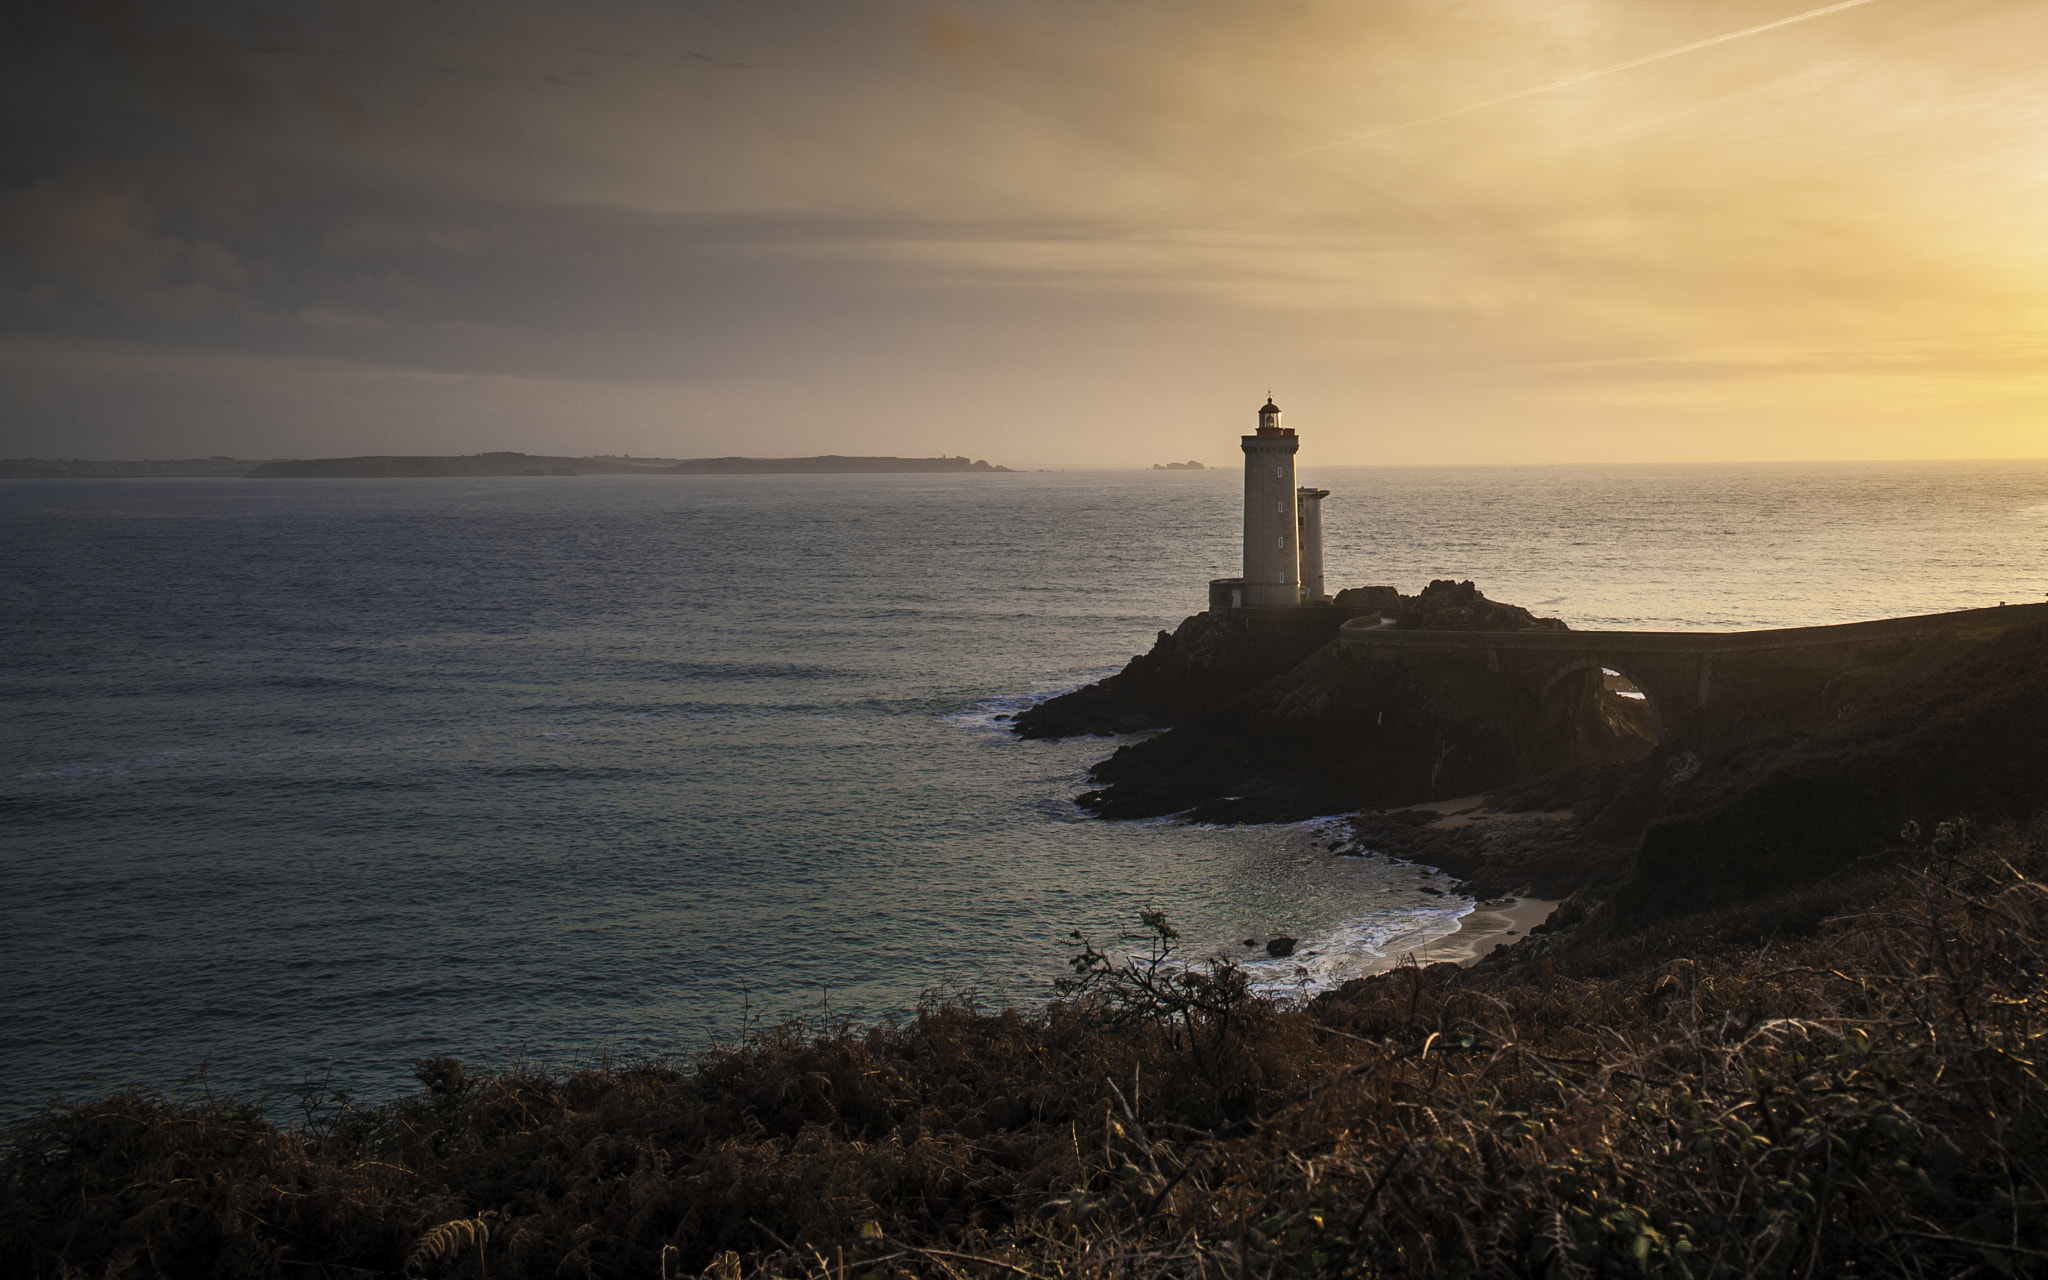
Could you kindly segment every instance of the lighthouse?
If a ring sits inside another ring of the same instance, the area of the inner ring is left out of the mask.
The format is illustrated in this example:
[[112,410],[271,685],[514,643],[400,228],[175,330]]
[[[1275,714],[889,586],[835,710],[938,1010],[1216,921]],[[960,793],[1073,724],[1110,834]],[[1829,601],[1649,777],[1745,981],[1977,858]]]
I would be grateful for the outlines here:
[[1326,603],[1322,547],[1321,504],[1330,491],[1296,485],[1296,456],[1300,444],[1293,430],[1282,425],[1281,411],[1270,397],[1258,411],[1257,431],[1240,439],[1245,459],[1243,525],[1243,577],[1210,581],[1210,612],[1219,617],[1243,609],[1289,609]]
[[1245,462],[1243,560],[1244,606],[1256,608],[1293,607],[1301,603],[1299,498],[1296,480],[1296,455],[1300,444],[1292,429],[1283,426],[1281,411],[1269,397],[1258,413],[1257,432],[1240,438]]

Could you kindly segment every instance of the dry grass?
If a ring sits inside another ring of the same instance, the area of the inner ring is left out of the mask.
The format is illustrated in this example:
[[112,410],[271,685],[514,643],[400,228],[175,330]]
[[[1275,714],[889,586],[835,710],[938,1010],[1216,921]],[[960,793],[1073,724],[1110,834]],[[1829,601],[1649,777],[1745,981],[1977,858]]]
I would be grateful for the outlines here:
[[907,1024],[870,1029],[785,1027],[681,1069],[655,1065],[554,1076],[530,1071],[468,1077],[445,1059],[421,1064],[424,1093],[371,1111],[335,1106],[290,1129],[232,1102],[176,1103],[136,1092],[51,1110],[11,1132],[0,1190],[0,1265],[10,1274],[52,1276],[670,1276],[854,1278],[1109,1275],[1779,1276],[2040,1274],[2048,1264],[2048,1104],[2036,1065],[2048,1027],[2048,887],[2030,877],[2033,853],[2012,840],[1909,871],[1807,937],[1761,945],[1692,938],[1690,952],[1576,970],[1562,957],[1499,973],[1401,970],[1304,1009],[1280,1009],[1204,988],[1190,1007],[1114,973],[1035,1015],[936,1003]]

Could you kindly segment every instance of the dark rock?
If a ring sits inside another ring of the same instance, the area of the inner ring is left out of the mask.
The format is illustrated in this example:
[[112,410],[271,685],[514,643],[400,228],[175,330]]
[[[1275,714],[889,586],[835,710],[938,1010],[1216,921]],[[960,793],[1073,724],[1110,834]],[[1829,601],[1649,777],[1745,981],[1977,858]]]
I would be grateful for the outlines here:
[[[1470,582],[1439,581],[1410,601],[1388,587],[1352,588],[1338,595],[1344,606],[1194,615],[1116,675],[1018,714],[1010,726],[1021,737],[1140,733],[1093,766],[1080,806],[1104,818],[1140,819],[1184,814],[1191,821],[1225,824],[1291,822],[1339,812],[1386,809],[1371,821],[1354,820],[1350,840],[1316,843],[1339,857],[1376,852],[1442,869],[1489,892],[1561,897],[1597,881],[1612,884],[1634,849],[1627,847],[1671,791],[1617,762],[1602,764],[1602,677],[1591,670],[1577,686],[1549,695],[1483,662],[1362,661],[1334,639],[1344,619],[1391,611],[1402,623],[1470,630],[1553,626],[1524,609],[1487,600]],[[1444,827],[1441,814],[1407,808],[1433,798],[1490,793],[1509,786],[1519,789],[1484,820]],[[1598,850],[1581,838],[1581,826],[1598,827]],[[1530,814],[1531,822],[1502,820],[1498,810]]]
[[1333,602],[1337,607],[1377,611],[1387,616],[1394,616],[1401,612],[1407,600],[1392,586],[1370,586],[1344,589],[1335,596]]
[[[1284,822],[1375,805],[1404,806],[1433,797],[1482,793],[1567,764],[1572,748],[1539,697],[1523,683],[1478,663],[1363,663],[1333,640],[1305,653],[1301,646],[1336,629],[1331,620],[1346,614],[1333,606],[1249,617],[1198,615],[1117,676],[1021,714],[1014,728],[1022,737],[1166,728],[1169,732],[1124,745],[1090,771],[1097,788],[1080,801],[1099,816],[1131,820],[1185,812],[1194,821],[1222,823]],[[1438,584],[1437,601],[1493,625],[1518,627],[1538,621],[1526,611],[1484,600],[1469,584]]]
[[1533,630],[1566,631],[1570,628],[1560,620],[1538,618],[1525,608],[1488,600],[1471,581],[1436,580],[1408,603],[1395,624],[1399,630],[1510,631]]
[[1243,945],[1248,948],[1256,948],[1259,944],[1255,938],[1248,938],[1243,940]]
[[1531,929],[1531,935],[1537,935],[1568,930],[1583,922],[1586,915],[1586,902],[1583,895],[1575,894],[1560,903],[1546,920]]
[[1298,939],[1291,937],[1282,936],[1268,940],[1265,946],[1268,957],[1279,958],[1292,956]]
[[1013,730],[1027,739],[1136,733],[1162,729],[1214,714],[1331,643],[1342,623],[1365,610],[1329,605],[1256,614],[1241,611],[1220,618],[1206,612],[1187,617],[1173,633],[1160,632],[1150,653],[1138,655],[1118,674],[1029,708],[1015,717]]
[[[1497,793],[1484,810],[1484,820],[1450,824],[1429,809],[1355,814],[1350,820],[1357,844],[1392,858],[1445,872],[1464,882],[1462,891],[1478,897],[1531,896],[1560,900],[1594,883],[1611,884],[1623,875],[1633,855],[1633,842],[1590,839],[1586,824],[1551,805],[1515,807],[1503,801],[1516,793]],[[1617,766],[1586,772],[1569,794],[1599,787],[1601,774],[1617,775],[1609,785],[1625,789],[1627,768]],[[1541,793],[1547,797],[1566,784],[1554,780]]]

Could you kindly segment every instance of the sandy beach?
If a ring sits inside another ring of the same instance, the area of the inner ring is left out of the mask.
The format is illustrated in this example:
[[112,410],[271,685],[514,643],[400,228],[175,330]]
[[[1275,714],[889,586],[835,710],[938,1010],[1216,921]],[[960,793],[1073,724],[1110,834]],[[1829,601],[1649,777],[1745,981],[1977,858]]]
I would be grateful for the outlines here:
[[1417,964],[1424,966],[1447,961],[1469,967],[1499,947],[1511,945],[1527,936],[1530,930],[1543,922],[1558,905],[1558,901],[1524,897],[1481,902],[1476,909],[1462,918],[1457,932],[1409,951]]

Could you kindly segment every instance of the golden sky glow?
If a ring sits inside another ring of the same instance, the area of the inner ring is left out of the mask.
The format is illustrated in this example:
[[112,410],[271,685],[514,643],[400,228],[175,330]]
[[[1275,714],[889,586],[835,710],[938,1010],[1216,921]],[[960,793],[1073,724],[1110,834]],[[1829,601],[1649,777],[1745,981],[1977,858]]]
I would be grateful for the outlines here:
[[286,22],[203,6],[136,6],[124,25],[52,19],[13,33],[34,64],[13,67],[0,226],[8,258],[0,353],[6,453],[267,455],[484,449],[664,454],[965,453],[1024,466],[1130,465],[1191,456],[1224,463],[1269,386],[1323,463],[2044,456],[2048,443],[2048,5],[1870,0],[1792,22],[1814,5],[1620,0],[1329,3],[647,5],[342,9]]

